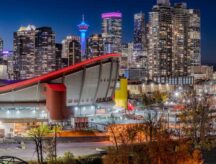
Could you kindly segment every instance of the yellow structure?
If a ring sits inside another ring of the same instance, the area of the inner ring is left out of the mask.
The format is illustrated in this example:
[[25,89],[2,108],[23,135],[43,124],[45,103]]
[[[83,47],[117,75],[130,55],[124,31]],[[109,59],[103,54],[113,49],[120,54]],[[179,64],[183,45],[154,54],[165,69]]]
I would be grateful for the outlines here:
[[128,80],[124,78],[122,78],[121,80],[120,78],[119,86],[117,86],[117,88],[115,92],[115,103],[117,107],[121,107],[122,108],[127,109],[128,95],[127,86],[128,88]]

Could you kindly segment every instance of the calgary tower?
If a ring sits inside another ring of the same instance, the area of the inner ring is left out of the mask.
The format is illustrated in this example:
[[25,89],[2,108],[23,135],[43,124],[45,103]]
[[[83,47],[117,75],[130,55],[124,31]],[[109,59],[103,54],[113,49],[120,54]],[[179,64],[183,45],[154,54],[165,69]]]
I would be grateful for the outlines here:
[[86,59],[86,32],[88,31],[89,25],[85,23],[85,19],[83,14],[82,19],[81,25],[80,23],[78,26],[79,30],[81,34],[81,38],[80,36],[81,40],[80,39],[81,46],[81,59],[84,60]]

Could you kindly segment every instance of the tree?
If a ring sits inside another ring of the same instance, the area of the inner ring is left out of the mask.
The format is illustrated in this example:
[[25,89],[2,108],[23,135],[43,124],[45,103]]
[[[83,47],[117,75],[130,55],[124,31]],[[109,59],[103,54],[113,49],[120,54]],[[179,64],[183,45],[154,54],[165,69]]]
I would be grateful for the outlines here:
[[43,163],[44,159],[43,154],[43,142],[46,136],[47,137],[51,132],[51,130],[48,125],[43,125],[43,124],[35,128],[33,128],[28,132],[29,138],[30,136],[33,140],[35,144],[35,147],[37,155],[37,159],[39,164]]
[[191,92],[187,97],[187,99],[191,101],[185,105],[185,107],[184,111],[180,114],[180,121],[182,125],[182,129],[181,129],[184,135],[190,139],[192,143],[195,147],[199,147],[202,149],[212,144],[208,138],[209,136],[209,133],[212,129],[213,122],[213,118],[211,115],[211,103],[212,105],[211,98],[207,95],[197,96],[195,92]]

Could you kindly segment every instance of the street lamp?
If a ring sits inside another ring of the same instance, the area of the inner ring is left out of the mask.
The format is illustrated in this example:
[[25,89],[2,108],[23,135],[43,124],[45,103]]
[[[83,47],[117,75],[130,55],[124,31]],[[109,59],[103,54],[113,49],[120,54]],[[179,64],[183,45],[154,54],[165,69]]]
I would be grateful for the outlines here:
[[180,96],[180,92],[177,91],[174,93],[175,97],[179,97]]

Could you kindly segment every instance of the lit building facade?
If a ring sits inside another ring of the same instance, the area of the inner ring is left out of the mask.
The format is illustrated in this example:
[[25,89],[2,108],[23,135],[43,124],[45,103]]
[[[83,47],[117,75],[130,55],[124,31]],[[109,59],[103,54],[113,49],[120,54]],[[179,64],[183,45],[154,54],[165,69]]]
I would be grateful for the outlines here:
[[83,19],[81,23],[81,24],[78,25],[79,30],[81,35],[80,37],[81,51],[81,59],[84,60],[87,58],[86,53],[86,32],[88,31],[89,25],[85,23],[84,16],[83,14]]
[[90,58],[102,55],[104,54],[104,48],[102,34],[94,34],[90,36],[87,41],[87,54],[88,58]]
[[173,37],[172,44],[172,57],[173,61],[172,68],[172,74],[178,76],[186,76],[189,74],[190,66],[190,57],[188,54],[187,49],[188,27],[189,20],[188,17],[188,11],[186,3],[176,3],[173,9],[173,34],[172,39]]
[[[17,79],[16,75],[14,69],[15,71],[15,67],[14,52],[12,51],[3,51],[2,54],[4,59],[4,63],[7,64],[7,79],[9,80],[13,80]],[[6,79],[5,77],[4,79]]]
[[1,52],[0,53],[0,79],[5,80],[10,79],[10,75],[13,74],[14,63],[13,62],[13,52],[11,51],[3,51]]
[[[140,80],[147,77],[147,50],[146,31],[145,20],[145,16],[141,11],[140,13],[136,13],[134,16],[134,34],[133,54],[131,57],[130,61],[130,66],[129,75],[134,75],[132,74],[141,75],[136,77],[135,79]],[[135,76],[133,76],[128,77],[134,79]]]
[[133,53],[133,43],[123,43],[121,47],[121,51],[120,64],[119,75],[121,76],[128,77],[127,72],[130,67],[131,60],[130,62],[130,60]]
[[75,64],[81,61],[81,50],[80,37],[76,36],[67,36],[62,42],[62,55],[64,66],[67,66]]
[[[41,76],[11,84],[4,84],[4,86],[0,86],[0,113],[1,129],[5,130],[3,135],[6,136],[10,135],[13,136],[21,135],[27,131],[26,129],[33,125],[45,122],[46,123],[57,122],[66,123],[71,126],[73,124],[71,120],[78,117],[83,117],[87,118],[96,113],[97,111],[96,107],[97,103],[111,102],[115,91],[115,87],[118,77],[118,69],[119,61],[118,63],[119,54],[108,54],[105,55],[86,60],[82,62]],[[18,126],[22,126],[22,129],[18,134],[19,128]]]
[[35,39],[35,48],[36,52],[35,59],[35,67],[36,75],[39,76],[53,71],[56,70],[56,65],[55,46],[55,34],[52,29],[51,27],[39,27],[41,28],[36,28]]
[[55,53],[56,57],[55,55],[56,61],[56,70],[58,70],[62,68],[63,68],[62,52],[62,44],[60,43],[56,43],[55,46]]
[[2,38],[0,36],[0,52],[3,52],[4,44],[4,42]]
[[145,48],[146,50],[146,38],[145,21],[145,17],[143,13],[142,12],[140,13],[136,13],[134,16],[134,42],[133,40],[134,44],[134,51],[144,51]]
[[102,34],[104,46],[104,53],[121,53],[122,32],[122,13],[118,12],[113,12],[109,13],[103,13],[102,16],[103,21],[102,24]]
[[[153,7],[153,11],[149,13],[148,42],[148,69],[150,78],[154,77],[155,76],[171,76],[172,74],[172,9],[168,4],[163,1],[158,1],[158,5],[157,5]],[[166,4],[164,5],[162,2]]]
[[201,64],[201,26],[200,11],[198,10],[193,9],[189,9],[188,12],[189,12],[188,35],[188,47],[187,52],[189,55],[191,61],[191,65],[193,66],[197,66]]
[[149,76],[152,80],[153,77],[182,76],[186,76],[190,75],[191,70],[191,66],[200,65],[201,51],[200,38],[200,15],[198,10],[188,9],[186,3],[177,3],[173,6],[171,6],[169,0],[158,0],[158,4],[153,7],[153,11],[149,13],[148,36],[148,68]]
[[22,80],[32,78],[36,76],[35,71],[35,64],[36,62],[35,57],[36,59],[35,53],[36,49],[35,48],[35,39],[36,27],[32,25],[28,25],[27,27],[20,27],[18,31],[14,33],[14,57],[15,63],[14,61],[15,66],[14,70],[15,78],[18,79]]

